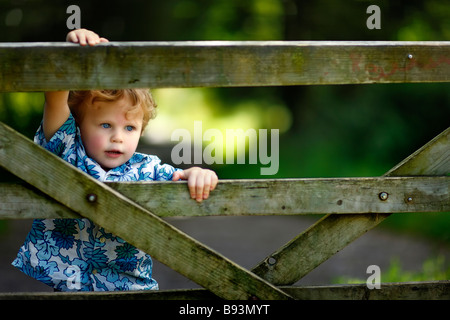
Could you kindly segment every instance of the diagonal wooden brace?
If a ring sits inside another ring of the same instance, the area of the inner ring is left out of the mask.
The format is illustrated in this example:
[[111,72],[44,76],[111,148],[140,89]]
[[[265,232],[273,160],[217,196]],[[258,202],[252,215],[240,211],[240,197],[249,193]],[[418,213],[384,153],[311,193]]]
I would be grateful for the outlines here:
[[180,231],[145,209],[104,184],[96,180],[37,145],[4,124],[0,122],[0,164],[9,171],[75,212],[89,219],[144,251],[149,253],[158,260],[222,298],[229,299],[290,299],[291,297],[279,289]]
[[[259,263],[252,271],[256,274],[276,285],[291,285],[303,277],[319,265],[369,230],[373,228],[387,218],[391,214],[381,214],[345,215],[328,214],[309,228]],[[450,171],[450,127],[389,171],[383,176],[388,176],[447,175]]]

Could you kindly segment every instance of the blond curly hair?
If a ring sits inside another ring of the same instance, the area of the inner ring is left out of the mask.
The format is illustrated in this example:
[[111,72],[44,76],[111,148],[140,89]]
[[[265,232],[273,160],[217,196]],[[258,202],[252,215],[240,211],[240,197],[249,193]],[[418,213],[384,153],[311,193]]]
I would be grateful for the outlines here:
[[150,120],[156,116],[156,109],[157,105],[148,89],[123,89],[121,90],[98,90],[76,91],[70,91],[69,93],[68,104],[72,113],[77,121],[81,121],[86,105],[91,104],[97,100],[106,101],[116,101],[125,98],[129,98],[131,102],[130,110],[127,111],[127,115],[134,112],[139,111],[139,107],[143,111],[144,115],[143,117],[142,130],[144,130]]

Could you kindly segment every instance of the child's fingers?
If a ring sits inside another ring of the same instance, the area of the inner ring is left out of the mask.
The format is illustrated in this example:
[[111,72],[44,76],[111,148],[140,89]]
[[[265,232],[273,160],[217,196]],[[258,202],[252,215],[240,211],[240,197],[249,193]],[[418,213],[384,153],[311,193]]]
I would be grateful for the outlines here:
[[213,171],[211,171],[211,184],[210,191],[216,190],[215,189],[218,183],[218,178],[217,174]]
[[215,172],[211,170],[207,170],[198,168],[191,168],[186,171],[174,172],[172,180],[188,179],[188,188],[191,198],[196,200],[197,202],[201,202],[209,197],[211,191],[213,191],[216,187],[218,182],[218,178]]
[[87,43],[87,36],[85,34],[82,34],[78,35],[78,43],[83,46],[85,46]]
[[196,190],[195,200],[198,202],[202,202],[203,198],[203,194],[204,186],[202,185],[197,185]]
[[195,175],[190,175],[189,179],[188,180],[188,187],[190,195],[192,199],[196,199],[197,191],[197,176]]
[[66,41],[69,42],[78,43],[78,38],[75,32],[74,31],[70,31],[72,32],[69,32],[66,38]]
[[205,185],[205,174],[203,170],[199,170],[196,176],[195,185],[195,198],[197,202],[201,202],[203,200],[203,196]]
[[[202,200],[207,198],[207,197],[209,194],[209,183],[206,179],[203,170],[197,178],[196,183],[196,197],[195,197],[197,202],[201,202]],[[205,192],[206,194],[206,198],[205,197]]]
[[95,45],[99,43],[100,43],[100,38],[96,33],[89,31],[90,32],[83,33],[84,39],[83,38],[85,44],[89,44],[91,46]]
[[83,46],[88,45],[92,46],[97,44],[101,42],[107,42],[109,41],[105,38],[101,38],[94,32],[89,30],[83,29],[79,29],[69,32],[66,38],[67,41],[75,43],[78,43]]
[[186,180],[186,177],[184,171],[176,171],[173,173],[172,180],[173,181],[177,181],[181,179],[182,180]]
[[204,184],[202,196],[203,200],[206,200],[209,196],[211,190],[211,186],[212,180],[211,182],[211,177],[210,175],[206,175],[204,179]]
[[214,190],[218,182],[218,178],[215,172],[211,171],[209,172],[207,172],[207,174],[205,177],[205,182],[203,192],[203,198],[204,200],[208,198],[210,193],[210,192]]
[[190,189],[191,198],[195,199],[197,202],[201,202],[204,198],[204,194],[206,187],[208,188],[208,195],[209,193],[209,185],[208,187],[205,184],[205,173],[203,170],[199,170],[194,174],[189,177],[188,183],[189,191]]

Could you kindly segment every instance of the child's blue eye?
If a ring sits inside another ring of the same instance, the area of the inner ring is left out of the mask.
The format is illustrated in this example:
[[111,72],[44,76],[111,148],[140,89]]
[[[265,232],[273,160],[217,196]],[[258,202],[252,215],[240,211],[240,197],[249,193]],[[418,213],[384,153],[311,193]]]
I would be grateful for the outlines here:
[[134,127],[132,126],[126,126],[126,130],[129,131],[133,131],[134,129]]
[[111,127],[111,125],[107,123],[104,123],[100,125],[102,126],[102,127],[106,129]]

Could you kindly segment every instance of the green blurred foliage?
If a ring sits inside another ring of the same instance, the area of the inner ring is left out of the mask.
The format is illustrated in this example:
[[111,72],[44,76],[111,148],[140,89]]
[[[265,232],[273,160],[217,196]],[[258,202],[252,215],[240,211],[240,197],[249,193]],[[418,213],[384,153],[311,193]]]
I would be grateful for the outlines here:
[[26,136],[32,139],[42,119],[42,117],[44,102],[44,94],[38,93],[12,92],[14,93],[2,93],[0,97],[0,120]]
[[[64,41],[66,33],[67,5],[76,4],[81,8],[81,26],[97,32],[112,41],[246,40],[430,40],[441,41],[450,39],[450,1],[430,0],[372,1],[366,0],[312,1],[290,0],[228,0],[102,1],[60,1],[56,3],[42,0],[0,0],[0,41]],[[261,125],[266,128],[287,127],[280,137],[280,170],[273,178],[302,177],[377,176],[382,174],[448,127],[450,116],[450,90],[448,83],[431,84],[408,84],[276,87],[264,88],[228,88],[204,89],[204,98],[214,117],[225,118],[238,110],[259,111]],[[31,138],[39,123],[43,102],[42,93],[9,93],[0,95],[0,119]],[[428,232],[448,241],[449,215],[398,215],[383,224],[394,227],[408,226],[408,230],[420,232],[424,225],[435,225],[440,227]],[[258,165],[223,165],[214,167],[222,178],[261,178]],[[381,10],[381,29],[369,30],[366,26],[367,6],[377,4]],[[160,109],[164,108],[164,101],[159,101]]]
[[[433,281],[448,280],[450,276],[450,268],[446,262],[444,256],[439,255],[428,259],[424,262],[420,271],[414,271],[405,270],[398,259],[392,259],[387,271],[381,271],[380,283],[407,282]],[[334,279],[333,283],[340,284],[366,284],[367,279],[344,277]]]

